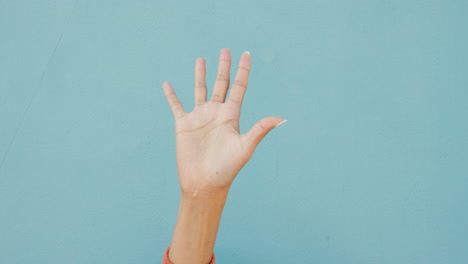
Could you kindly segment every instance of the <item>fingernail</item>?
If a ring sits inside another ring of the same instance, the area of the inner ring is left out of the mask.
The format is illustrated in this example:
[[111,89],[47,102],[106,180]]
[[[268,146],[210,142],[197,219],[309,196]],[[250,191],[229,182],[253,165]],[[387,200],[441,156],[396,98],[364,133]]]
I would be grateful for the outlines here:
[[246,53],[250,55],[250,52],[248,51],[243,52]]
[[284,120],[282,121],[275,126],[276,127],[277,127],[285,123],[286,122],[288,121],[286,120]]

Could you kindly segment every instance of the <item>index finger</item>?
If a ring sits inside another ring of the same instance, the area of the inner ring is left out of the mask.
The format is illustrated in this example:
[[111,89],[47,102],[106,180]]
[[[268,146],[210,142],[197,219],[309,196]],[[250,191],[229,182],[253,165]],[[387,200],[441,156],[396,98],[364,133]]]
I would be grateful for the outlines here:
[[251,63],[251,59],[250,52],[246,51],[241,55],[236,76],[230,93],[229,100],[234,103],[241,105],[248,83],[248,78],[250,71]]

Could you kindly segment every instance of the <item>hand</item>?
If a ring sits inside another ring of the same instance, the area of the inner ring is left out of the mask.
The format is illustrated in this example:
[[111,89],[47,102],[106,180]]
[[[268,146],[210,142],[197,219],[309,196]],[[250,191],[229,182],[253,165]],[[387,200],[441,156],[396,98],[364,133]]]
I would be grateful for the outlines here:
[[220,52],[218,73],[211,100],[207,102],[206,73],[206,61],[202,58],[197,58],[195,65],[195,106],[192,112],[186,114],[169,81],[163,84],[164,93],[173,113],[175,121],[177,166],[181,188],[184,193],[196,194],[200,192],[214,192],[220,190],[228,190],[239,171],[246,164],[253,154],[255,149],[264,136],[272,129],[286,121],[278,117],[268,117],[259,121],[245,134],[239,134],[239,122],[241,106],[248,82],[248,77],[251,65],[251,56],[247,51],[241,55],[238,70],[230,92],[229,98],[225,101],[230,79],[229,75],[231,63],[231,57],[229,49],[223,48]]

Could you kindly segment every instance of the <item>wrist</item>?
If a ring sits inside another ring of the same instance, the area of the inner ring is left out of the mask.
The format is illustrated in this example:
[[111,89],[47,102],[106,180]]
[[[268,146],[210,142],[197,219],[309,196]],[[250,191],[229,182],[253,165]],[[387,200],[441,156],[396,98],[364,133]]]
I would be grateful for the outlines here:
[[181,203],[191,207],[203,207],[207,208],[214,207],[220,207],[218,206],[224,207],[225,202],[226,204],[229,189],[220,189],[218,190],[212,190],[208,191],[204,190],[186,191],[181,191]]
[[208,173],[201,174],[192,172],[192,174],[183,173],[179,173],[180,190],[184,195],[189,197],[192,196],[196,197],[200,195],[207,196],[215,196],[227,193],[232,185],[232,180],[225,180],[226,176],[221,174],[213,176],[212,174]]

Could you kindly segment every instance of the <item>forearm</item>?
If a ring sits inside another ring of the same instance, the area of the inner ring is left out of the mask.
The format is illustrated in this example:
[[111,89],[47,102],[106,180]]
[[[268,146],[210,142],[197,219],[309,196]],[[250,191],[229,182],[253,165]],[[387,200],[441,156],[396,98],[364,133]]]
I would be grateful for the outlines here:
[[223,190],[215,192],[181,193],[179,211],[169,253],[169,257],[173,263],[178,264],[190,263],[193,264],[205,264],[209,263],[213,255],[213,250],[220,221],[223,209],[227,198],[228,190]]

